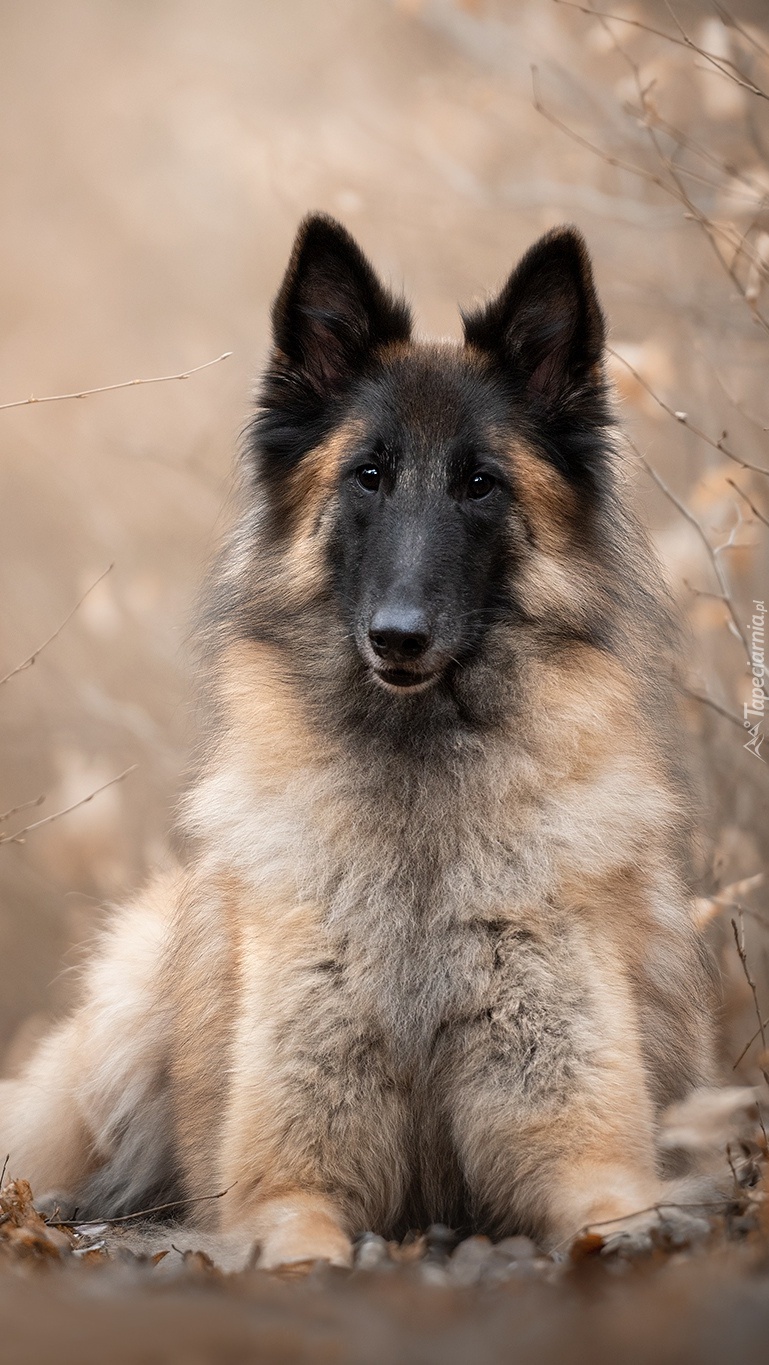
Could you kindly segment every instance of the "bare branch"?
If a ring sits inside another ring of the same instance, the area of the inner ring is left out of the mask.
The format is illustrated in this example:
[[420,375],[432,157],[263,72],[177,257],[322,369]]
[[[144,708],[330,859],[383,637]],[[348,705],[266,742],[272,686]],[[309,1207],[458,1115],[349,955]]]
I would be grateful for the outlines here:
[[[718,245],[717,238],[723,238],[738,252],[746,247],[744,236],[735,240],[734,229],[721,226],[704,214],[688,193],[680,172],[666,155],[655,132],[656,114],[649,103],[648,90],[643,84],[638,65],[617,39],[608,24],[608,19],[618,17],[604,15],[594,10],[585,8],[584,12],[598,19],[611,41],[616,51],[625,61],[633,74],[643,117],[641,121],[647,133],[656,158],[667,173],[669,180],[609,154],[577,133],[543,106],[539,97],[536,81],[536,68],[532,68],[535,109],[574,141],[602,159],[608,164],[631,172],[656,185],[685,208],[689,217],[699,225],[719,263],[750,310],[755,322],[769,334],[769,321],[756,306],[740,279],[734,266],[725,259]],[[682,46],[691,46],[691,40],[687,40]]]
[[69,806],[28,825],[14,834],[0,834],[0,844],[25,842],[24,836],[32,831],[57,820],[89,802],[106,789],[122,781],[137,768],[139,764],[133,764],[115,777],[106,782],[85,797],[73,803]]
[[175,1200],[125,1215],[112,1218],[105,1217],[86,1220],[80,1219],[60,1220],[46,1219],[46,1226],[74,1228],[120,1224],[148,1217],[177,1208],[193,1204],[221,1199],[227,1195],[237,1182],[217,1193]]
[[755,517],[769,528],[769,520],[754,504],[745,492],[731,479],[725,480],[735,491],[744,500]]
[[681,36],[681,40],[685,46],[707,61],[713,68],[726,77],[755,96],[769,100],[769,94],[753,82],[746,78],[733,61],[727,58],[720,58],[708,52],[696,43],[689,37],[676,15],[669,0],[665,0],[666,7]]
[[734,1063],[732,1069],[736,1070],[746,1055],[753,1043],[761,1036],[763,1036],[765,1030],[769,1025],[769,1017],[760,1024],[758,1028],[746,1044]]
[[625,24],[654,36],[660,37],[674,45],[681,46],[686,46],[682,39],[635,19],[598,10],[578,3],[574,0],[555,0],[555,4],[574,9],[587,16],[601,20]]
[[647,119],[653,117],[656,127],[670,137],[681,147],[691,152],[726,177],[738,180],[752,193],[754,198],[762,202],[766,196],[766,185],[745,171],[715,155],[712,150],[682,130],[670,124],[656,109],[652,112],[647,103],[646,112]]
[[584,1225],[574,1234],[570,1234],[551,1249],[551,1253],[557,1251],[576,1239],[589,1233],[591,1229],[614,1226],[625,1222],[629,1217],[637,1217],[651,1213],[661,1215],[663,1210],[667,1209],[711,1211],[716,1212],[724,1212],[735,1202],[730,1198],[724,1198],[719,1200],[687,1203],[668,1201],[662,1201],[646,1207],[634,1210],[632,1213],[594,1222]]
[[719,371],[718,367],[704,351],[700,350],[699,352],[707,362],[711,372],[721,390],[731,405],[739,412],[740,416],[763,433],[769,431],[766,420],[747,408],[742,400],[735,397],[725,385]]
[[226,352],[213,359],[186,371],[174,374],[119,382],[81,391],[38,398],[34,396],[21,400],[16,400],[0,404],[0,411],[34,404],[65,401],[73,399],[81,399],[97,394],[138,386],[184,380],[199,372],[219,363],[231,356],[234,352]]
[[722,705],[706,693],[699,692],[696,690],[687,686],[683,686],[681,690],[689,697],[697,702],[707,706],[721,716],[729,721],[741,730],[744,728],[742,719]]
[[691,510],[685,506],[659,474],[632,442],[630,443],[643,467],[665,495],[695,530],[709,557],[721,590],[721,597],[727,609],[734,631],[744,647],[745,653],[749,658],[750,650],[740,617],[733,602],[723,570],[717,554],[701,524]]
[[555,0],[556,4],[575,9],[585,15],[601,20],[624,24],[653,36],[659,37],[673,45],[683,47],[694,52],[716,68],[722,74],[758,97],[769,99],[769,94],[745,77],[738,67],[727,58],[720,58],[702,48],[687,35],[667,1],[666,6],[679,32],[679,37],[659,29],[639,20],[594,9],[577,3],[573,0]]
[[533,96],[533,105],[536,111],[550,123],[568,136],[571,140],[603,159],[606,163],[619,169],[626,170],[635,175],[648,181],[669,194],[670,189],[662,178],[634,164],[613,156],[572,129],[543,105],[541,101],[538,86],[538,67],[531,65]]
[[31,808],[38,807],[44,802],[46,796],[42,795],[34,799],[23,803],[11,809],[0,815],[0,823],[3,823],[15,815],[23,811]]
[[0,679],[0,687],[12,678],[33,665],[39,656],[58,636],[72,618],[89,595],[114,567],[112,562],[85,591],[68,614],[57,628],[30,656]]
[[714,0],[714,7],[725,26],[734,28],[741,36],[763,56],[769,60],[769,49],[765,48],[754,36],[739,23],[732,13],[719,3],[719,0]]
[[[751,992],[758,1025],[758,1036],[760,1036],[764,1053],[767,1047],[766,1026],[761,1015],[756,986],[749,968],[744,940],[744,926],[741,912],[739,922],[739,930],[736,919],[731,920],[736,947],[746,980]],[[769,1085],[769,1074],[762,1064],[759,1068],[765,1080]],[[766,1134],[764,1130],[764,1136],[766,1141]]]
[[607,346],[608,352],[625,367],[659,407],[680,425],[714,449],[743,468],[769,477],[769,469],[755,465],[735,454],[724,442],[725,433],[719,440],[715,440],[689,420],[688,416],[684,411],[674,409],[660,397],[638,371],[620,353]]

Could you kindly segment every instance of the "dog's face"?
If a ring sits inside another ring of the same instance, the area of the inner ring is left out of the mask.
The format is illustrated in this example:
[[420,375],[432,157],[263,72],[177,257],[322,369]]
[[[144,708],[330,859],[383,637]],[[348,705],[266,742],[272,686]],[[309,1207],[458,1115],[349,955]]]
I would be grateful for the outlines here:
[[[601,430],[607,419],[601,366],[603,326],[584,246],[573,229],[550,234],[530,250],[497,298],[465,319],[465,347],[412,342],[409,310],[386,291],[347,231],[328,218],[314,217],[303,223],[273,314],[275,346],[255,430],[261,477],[268,498],[271,533],[276,543],[290,546],[293,538],[325,561],[326,578],[351,645],[374,682],[397,697],[426,691],[473,661],[496,622],[523,620],[531,605],[523,591],[524,567],[537,541],[552,539],[566,516],[576,536],[585,530],[600,482]],[[537,526],[544,511],[554,525]]]
[[470,384],[463,365],[440,353],[426,351],[395,355],[360,389],[349,416],[352,435],[339,466],[329,544],[334,588],[360,656],[379,684],[396,692],[426,690],[452,667],[468,661],[493,617],[510,609],[506,567],[515,550],[510,521],[515,509],[511,473],[490,423],[495,397],[479,376]]

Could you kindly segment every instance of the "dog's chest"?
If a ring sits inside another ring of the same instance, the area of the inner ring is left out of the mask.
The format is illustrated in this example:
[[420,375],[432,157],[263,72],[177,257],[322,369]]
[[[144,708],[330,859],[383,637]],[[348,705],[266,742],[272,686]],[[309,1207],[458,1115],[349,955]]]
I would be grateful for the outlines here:
[[345,906],[343,915],[332,907],[327,928],[337,965],[336,988],[344,994],[345,1006],[351,1016],[380,1035],[384,1045],[398,1063],[409,1066],[430,1054],[438,1033],[481,1010],[493,989],[495,948],[501,930],[498,922],[473,913],[473,908],[436,889],[419,897],[414,883],[408,886],[398,879],[395,884],[379,883],[353,908]]

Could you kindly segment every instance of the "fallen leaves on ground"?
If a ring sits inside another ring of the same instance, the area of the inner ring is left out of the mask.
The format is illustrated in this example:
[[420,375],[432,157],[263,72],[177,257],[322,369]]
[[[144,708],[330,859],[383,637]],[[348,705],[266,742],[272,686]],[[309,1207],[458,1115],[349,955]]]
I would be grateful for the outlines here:
[[527,1237],[462,1236],[441,1224],[413,1233],[397,1244],[368,1232],[358,1240],[354,1270],[347,1272],[309,1263],[275,1274],[251,1266],[231,1273],[222,1269],[205,1237],[181,1226],[53,1225],[36,1210],[29,1183],[11,1179],[0,1192],[0,1351],[14,1365],[38,1365],[39,1360],[118,1365],[135,1361],[183,1365],[243,1361],[337,1365],[485,1365],[515,1359],[545,1365],[662,1362],[732,1362],[738,1342],[740,1365],[763,1361],[769,1332],[769,1185],[764,1151],[754,1139],[741,1138],[731,1151],[736,1176],[732,1195],[718,1211],[703,1212],[710,1234],[690,1241],[671,1231],[663,1208],[644,1252],[614,1248],[610,1228],[585,1229],[568,1248],[547,1256]]

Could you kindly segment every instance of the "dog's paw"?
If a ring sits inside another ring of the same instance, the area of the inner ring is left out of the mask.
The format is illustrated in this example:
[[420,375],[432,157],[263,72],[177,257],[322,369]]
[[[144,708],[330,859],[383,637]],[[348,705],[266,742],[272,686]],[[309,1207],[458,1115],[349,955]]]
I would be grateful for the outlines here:
[[661,1204],[657,1208],[632,1215],[611,1226],[598,1226],[588,1229],[588,1233],[598,1233],[602,1241],[601,1254],[605,1256],[618,1256],[629,1258],[646,1255],[658,1248],[670,1251],[691,1246],[703,1241],[709,1236],[711,1229],[709,1220],[696,1208],[689,1209]]
[[241,1230],[249,1229],[254,1247],[253,1265],[259,1269],[272,1271],[288,1267],[310,1267],[319,1262],[345,1268],[353,1265],[353,1246],[342,1225],[342,1220],[333,1204],[322,1196],[297,1192],[268,1200],[255,1211],[253,1218],[241,1224]]
[[353,1245],[342,1231],[335,1228],[278,1227],[261,1238],[254,1265],[259,1269],[272,1271],[292,1267],[297,1269],[302,1266],[311,1267],[319,1262],[346,1269],[353,1265]]

